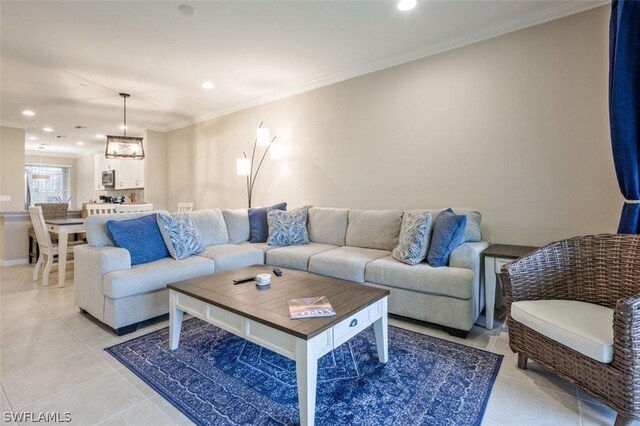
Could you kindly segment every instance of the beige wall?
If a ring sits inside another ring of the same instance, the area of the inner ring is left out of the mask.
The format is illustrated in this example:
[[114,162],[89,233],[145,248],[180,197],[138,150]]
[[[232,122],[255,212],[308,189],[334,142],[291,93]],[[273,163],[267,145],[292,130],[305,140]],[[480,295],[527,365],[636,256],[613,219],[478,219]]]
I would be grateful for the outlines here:
[[287,159],[277,162],[266,160],[254,193],[254,206],[286,200],[292,205],[306,204],[360,208],[398,208],[468,206],[482,211],[485,237],[499,243],[540,244],[574,235],[615,231],[622,200],[617,187],[611,158],[607,105],[608,7],[604,7],[513,33],[178,130],[167,134],[167,201],[170,206],[184,199],[193,199],[200,207],[246,207],[245,180],[235,175],[235,159],[252,146],[255,128],[262,119],[285,146]]
[[145,149],[145,181],[144,198],[146,202],[153,204],[155,209],[166,209],[170,211],[176,211],[177,205],[167,205],[167,149],[166,134],[161,132],[147,130],[144,137]]
[[24,177],[25,152],[24,148],[25,138],[25,133],[23,129],[7,127],[0,127],[0,195],[11,195],[11,202],[0,202],[0,212],[24,211],[24,196],[25,192]]

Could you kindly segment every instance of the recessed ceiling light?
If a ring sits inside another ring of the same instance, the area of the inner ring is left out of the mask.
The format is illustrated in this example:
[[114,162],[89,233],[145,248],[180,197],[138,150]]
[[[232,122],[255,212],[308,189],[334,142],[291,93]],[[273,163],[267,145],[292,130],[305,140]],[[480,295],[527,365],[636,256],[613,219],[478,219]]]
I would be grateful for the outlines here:
[[67,137],[63,135],[62,135],[58,135],[57,134],[56,139],[63,139]]
[[192,6],[188,4],[182,4],[180,5],[179,5],[178,9],[183,15],[187,16],[191,16],[195,14],[196,12],[195,8]]
[[397,4],[397,8],[402,11],[408,11],[414,9],[417,5],[417,0],[399,0]]
[[42,130],[45,132],[51,132],[54,130],[50,127],[44,127]]
[[77,125],[73,127],[76,129],[84,129],[87,127],[83,125]]
[[80,141],[79,141],[75,143],[78,144],[76,145],[83,146],[84,144],[84,142]]
[[28,138],[29,140],[34,141],[38,140],[38,138],[33,136],[32,136]]
[[34,111],[30,110],[23,110],[22,113],[23,115],[28,116],[34,116],[37,114]]
[[202,88],[205,89],[210,90],[208,89],[212,89],[216,86],[210,81],[204,81],[201,85]]
[[119,129],[124,130],[128,130],[128,126],[121,125],[120,127],[119,125]]
[[101,139],[103,139],[105,136],[101,134],[96,134],[96,138]]

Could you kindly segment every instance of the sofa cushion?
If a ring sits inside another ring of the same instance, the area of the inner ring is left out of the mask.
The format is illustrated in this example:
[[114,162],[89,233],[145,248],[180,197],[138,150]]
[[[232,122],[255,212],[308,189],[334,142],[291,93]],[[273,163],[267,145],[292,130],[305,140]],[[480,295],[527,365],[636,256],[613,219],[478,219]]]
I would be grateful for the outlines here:
[[255,243],[262,242],[266,242],[269,235],[268,229],[267,212],[271,209],[286,210],[287,204],[286,202],[281,202],[270,207],[252,208],[248,208],[248,213],[250,229],[250,242]]
[[106,227],[106,222],[110,220],[127,220],[145,216],[155,213],[162,213],[169,214],[169,212],[165,210],[157,210],[155,211],[147,212],[125,213],[103,214],[89,216],[85,220],[87,239],[89,246],[94,247],[114,246],[113,242]]
[[250,229],[248,213],[248,209],[235,209],[237,210],[224,209],[222,212],[227,229],[230,243],[235,244],[250,240]]
[[369,262],[366,267],[365,279],[367,282],[428,294],[440,295],[465,300],[470,299],[473,295],[473,282],[474,274],[472,270],[460,268],[434,268],[426,263],[422,263],[412,266],[397,261],[389,256]]
[[130,254],[132,266],[157,260],[170,256],[161,233],[154,213],[149,215],[127,220],[110,220],[106,222],[107,229],[115,246],[126,249]]
[[308,271],[309,265],[309,260],[311,256],[339,247],[335,245],[316,243],[311,243],[306,245],[293,246],[273,248],[266,253],[266,263],[269,265],[293,269],[305,271]]
[[214,261],[198,256],[192,256],[182,260],[176,260],[170,257],[148,263],[135,266],[130,269],[111,272],[104,275],[103,280],[103,292],[108,298],[116,299],[148,292],[165,288],[167,284],[207,275],[214,273]]
[[339,208],[311,207],[308,213],[308,233],[310,241],[313,242],[341,246],[345,245],[346,234],[348,223],[348,219],[349,209]]
[[358,282],[365,282],[365,268],[368,263],[376,259],[390,255],[390,251],[344,246],[311,256],[309,263],[309,272],[332,277]]
[[427,260],[430,265],[436,267],[447,266],[451,252],[459,245],[463,242],[465,226],[466,226],[466,216],[462,215],[456,215],[451,209],[447,209],[439,214],[435,219],[433,224],[433,228]]
[[415,265],[423,261],[426,257],[428,249],[432,224],[431,212],[427,212],[419,214],[407,212],[403,214],[400,236],[398,245],[393,249],[392,254],[393,258],[409,265]]
[[229,236],[223,215],[220,209],[205,209],[187,213],[192,220],[199,231],[203,242],[205,246],[216,244],[225,244],[229,243]]
[[346,235],[346,246],[376,249],[391,251],[397,246],[399,240],[399,236],[402,218],[402,211],[398,210],[349,210],[348,225]]
[[237,245],[228,244],[224,245],[217,245],[209,246],[200,256],[215,260],[216,272],[226,271],[235,269],[256,264],[264,264],[264,251],[258,248],[252,247],[249,245]]
[[[463,242],[477,242],[482,241],[481,230],[480,223],[481,225],[481,215],[476,209],[453,207],[452,209],[455,214],[460,215],[465,215],[467,218],[464,235]],[[420,213],[428,211],[432,213],[432,218],[436,218],[444,209],[418,209],[414,210],[408,210],[404,212]]]
[[203,252],[205,249],[200,233],[190,216],[186,214],[175,215],[157,214],[157,220],[160,231],[170,255],[175,259],[179,260]]
[[511,303],[511,315],[512,319],[584,355],[603,363],[608,363],[612,361],[614,352],[613,345],[613,320],[614,310],[609,308],[584,302],[569,300],[526,300]]
[[266,243],[270,246],[280,247],[292,245],[302,245],[309,244],[309,240],[307,230],[307,215],[308,209],[304,208],[290,211],[270,210],[267,214],[269,236]]

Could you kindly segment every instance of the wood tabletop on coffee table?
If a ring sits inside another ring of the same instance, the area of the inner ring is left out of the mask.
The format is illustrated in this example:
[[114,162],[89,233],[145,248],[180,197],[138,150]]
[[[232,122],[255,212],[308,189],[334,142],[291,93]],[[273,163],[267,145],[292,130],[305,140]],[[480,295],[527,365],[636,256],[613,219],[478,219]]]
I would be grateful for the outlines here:
[[[188,280],[168,285],[169,289],[188,295],[202,301],[275,328],[297,337],[307,340],[322,332],[362,309],[389,295],[389,291],[371,287],[338,279],[311,274],[305,272],[283,269],[282,277],[277,277],[272,272],[272,267],[261,265],[254,265],[248,267]],[[311,297],[326,296],[336,312],[335,316],[330,317],[292,320],[289,315],[288,300]],[[232,279],[247,276],[253,276],[261,273],[272,273],[269,289],[258,289],[253,281],[234,285]]]

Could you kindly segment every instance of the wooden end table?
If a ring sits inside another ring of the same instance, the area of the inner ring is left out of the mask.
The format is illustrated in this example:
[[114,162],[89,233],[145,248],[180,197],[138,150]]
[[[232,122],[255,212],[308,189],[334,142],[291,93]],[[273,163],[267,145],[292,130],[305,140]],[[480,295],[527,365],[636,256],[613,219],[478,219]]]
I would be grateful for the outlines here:
[[[500,244],[491,244],[488,248],[483,251],[481,255],[481,261],[484,265],[485,299],[485,304],[486,322],[485,326],[488,330],[493,328],[496,297],[497,274],[502,266],[528,254],[538,249],[540,247]],[[498,307],[502,306],[500,301]]]

